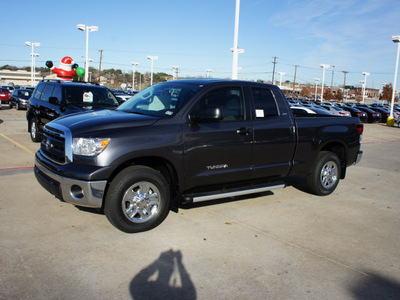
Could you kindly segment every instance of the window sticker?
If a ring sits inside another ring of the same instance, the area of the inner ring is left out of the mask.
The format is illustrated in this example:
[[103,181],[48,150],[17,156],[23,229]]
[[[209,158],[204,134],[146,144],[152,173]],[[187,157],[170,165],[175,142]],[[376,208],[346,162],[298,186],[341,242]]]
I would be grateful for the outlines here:
[[93,93],[89,91],[90,92],[85,92],[83,95],[83,102],[86,103],[92,103],[93,101]]
[[263,118],[264,116],[264,110],[262,109],[256,109],[256,117],[259,118]]

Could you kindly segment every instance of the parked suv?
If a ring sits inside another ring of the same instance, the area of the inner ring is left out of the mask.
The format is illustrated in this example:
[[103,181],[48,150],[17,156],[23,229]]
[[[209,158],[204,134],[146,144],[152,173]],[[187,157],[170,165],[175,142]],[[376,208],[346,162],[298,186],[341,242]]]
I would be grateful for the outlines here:
[[118,101],[110,90],[105,87],[94,84],[55,80],[43,80],[38,84],[29,100],[27,112],[26,116],[28,124],[28,131],[33,142],[40,142],[43,130],[45,124],[59,117],[75,113],[106,109],[114,109],[120,105]]
[[9,100],[9,108],[11,108],[15,106],[17,110],[24,109],[26,109],[28,101],[31,96],[33,92],[32,90],[24,89],[17,89],[12,92],[12,93]]

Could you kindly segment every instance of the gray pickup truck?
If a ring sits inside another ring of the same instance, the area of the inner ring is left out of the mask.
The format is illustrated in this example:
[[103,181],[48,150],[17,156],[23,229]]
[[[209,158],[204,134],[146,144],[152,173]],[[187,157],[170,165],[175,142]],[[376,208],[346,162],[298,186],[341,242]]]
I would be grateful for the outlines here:
[[283,94],[277,86],[252,82],[206,79],[192,80],[178,80],[157,84],[142,91],[116,109],[74,114],[56,119],[45,126],[40,149],[36,152],[35,173],[38,181],[51,193],[69,203],[76,205],[103,209],[109,221],[117,228],[128,233],[144,231],[158,226],[166,217],[170,210],[176,211],[183,204],[261,192],[286,186],[290,178],[304,176],[308,190],[316,195],[327,195],[333,192],[341,179],[345,178],[346,168],[358,162],[362,155],[359,147],[364,125],[356,117],[314,116],[294,117]]

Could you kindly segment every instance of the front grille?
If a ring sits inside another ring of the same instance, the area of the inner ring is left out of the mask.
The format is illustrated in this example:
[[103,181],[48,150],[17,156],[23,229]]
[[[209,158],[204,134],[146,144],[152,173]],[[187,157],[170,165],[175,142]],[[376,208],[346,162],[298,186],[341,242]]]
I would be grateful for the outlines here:
[[45,126],[44,130],[43,139],[41,143],[41,151],[47,158],[56,163],[61,164],[66,164],[65,145],[65,132],[49,126]]

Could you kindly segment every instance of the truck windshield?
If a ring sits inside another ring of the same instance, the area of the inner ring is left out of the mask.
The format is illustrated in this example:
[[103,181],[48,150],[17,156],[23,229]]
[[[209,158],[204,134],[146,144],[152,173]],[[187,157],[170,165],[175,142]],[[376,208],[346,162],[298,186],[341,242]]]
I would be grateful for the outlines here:
[[117,110],[158,117],[169,117],[175,115],[180,109],[202,86],[202,85],[172,82],[163,82],[147,88],[134,96],[129,100],[119,106]]

